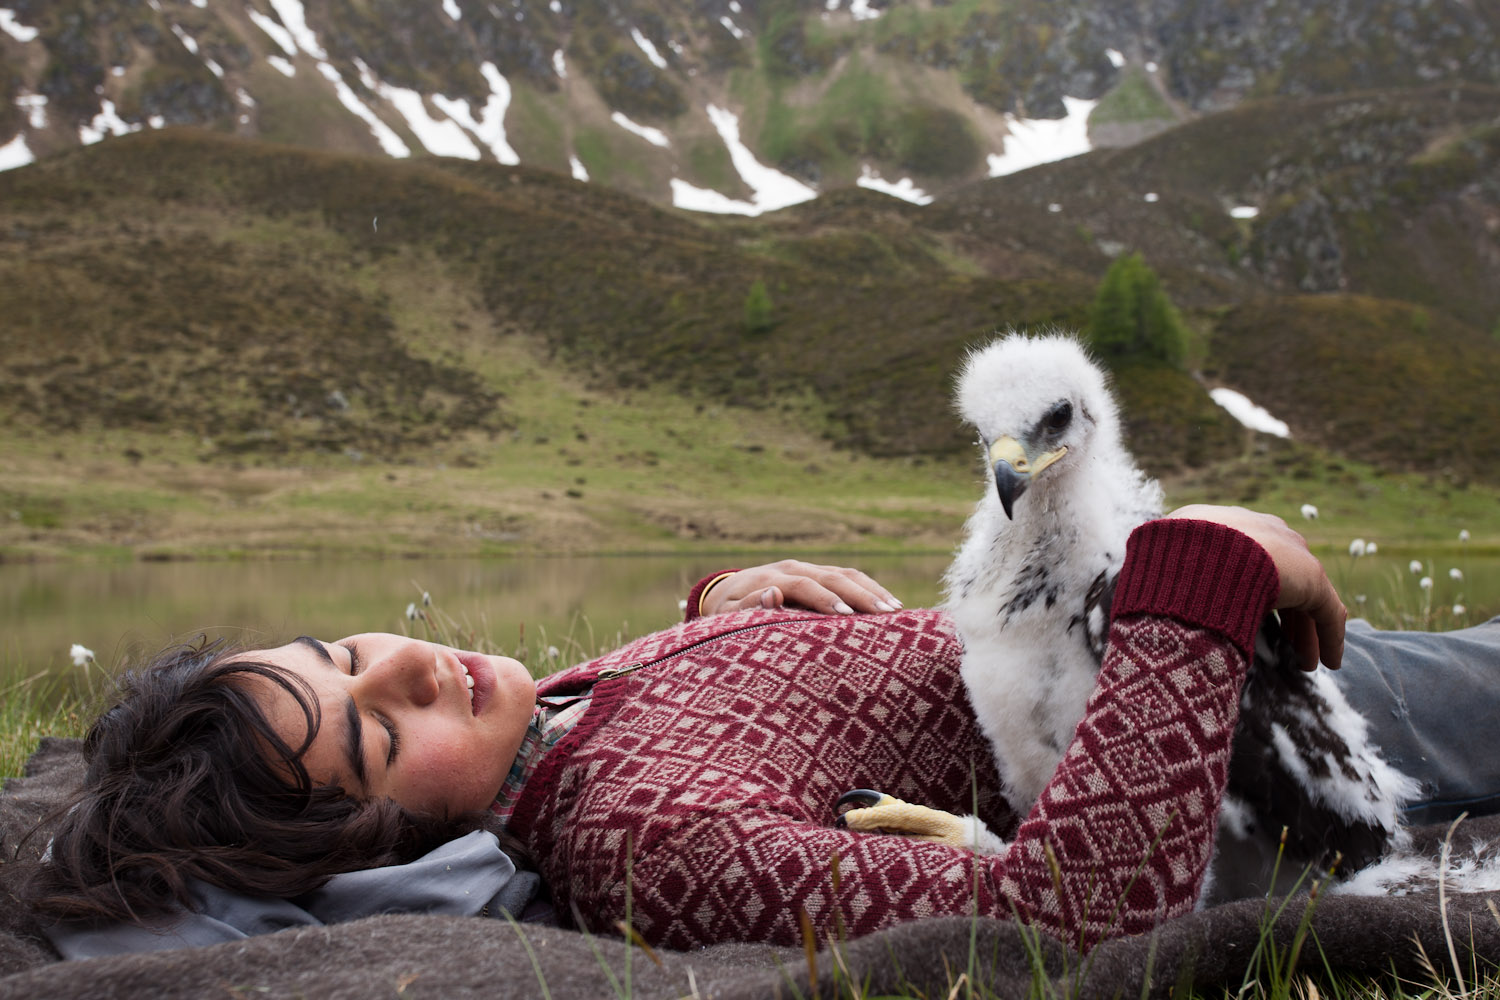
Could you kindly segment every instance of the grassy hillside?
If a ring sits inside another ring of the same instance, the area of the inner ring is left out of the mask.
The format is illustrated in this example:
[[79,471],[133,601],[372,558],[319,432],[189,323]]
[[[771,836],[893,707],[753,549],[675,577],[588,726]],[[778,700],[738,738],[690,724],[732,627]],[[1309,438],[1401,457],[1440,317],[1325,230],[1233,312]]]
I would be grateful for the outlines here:
[[[0,499],[11,514],[0,543],[10,553],[306,550],[323,546],[394,552],[499,548],[632,548],[683,544],[947,546],[973,494],[969,440],[948,409],[948,379],[966,347],[1008,327],[1078,327],[1086,318],[1103,254],[1049,248],[1043,227],[1060,225],[1034,191],[1088,164],[1061,164],[976,191],[969,210],[914,207],[855,188],[758,220],[690,216],[542,171],[454,161],[401,162],[309,152],[187,130],[116,139],[0,176],[0,416],[7,470]],[[1495,481],[1500,425],[1478,401],[1500,365],[1495,341],[1442,309],[1342,295],[1278,296],[1263,280],[1197,284],[1194,322],[1205,379],[1245,390],[1291,423],[1299,439],[1395,471],[1448,469],[1455,481]],[[1272,463],[1186,372],[1126,367],[1116,373],[1134,449],[1152,471],[1199,482],[1217,468]],[[746,300],[757,281],[769,292],[770,316],[747,320]],[[1175,292],[1188,271],[1163,268]],[[1371,411],[1387,416],[1378,435],[1369,428]]]
[[[602,384],[627,388],[654,385],[754,409],[812,397],[838,443],[877,453],[952,453],[964,442],[947,413],[945,378],[965,344],[1001,324],[1066,322],[1089,290],[1075,281],[1004,282],[957,267],[941,240],[919,230],[897,202],[861,191],[862,209],[841,225],[816,212],[760,223],[691,218],[539,171],[459,163],[404,163],[307,153],[189,132],[132,136],[0,177],[0,197],[12,222],[0,279],[6,315],[26,318],[6,328],[7,410],[48,426],[161,422],[236,439],[236,447],[269,452],[297,444],[408,447],[429,434],[505,427],[504,406],[443,357],[421,362],[390,337],[396,304],[378,279],[391,255],[431,256],[505,330],[537,335],[566,363]],[[744,330],[743,299],[759,278],[775,303],[772,328],[753,337]],[[161,390],[182,372],[199,389],[188,398]],[[154,371],[109,371],[105,356]]]

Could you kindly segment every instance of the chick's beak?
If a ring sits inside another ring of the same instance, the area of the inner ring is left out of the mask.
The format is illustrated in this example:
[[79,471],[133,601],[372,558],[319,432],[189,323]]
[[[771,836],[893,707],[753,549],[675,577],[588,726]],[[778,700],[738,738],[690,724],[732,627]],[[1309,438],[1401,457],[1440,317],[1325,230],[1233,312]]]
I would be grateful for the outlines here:
[[1033,461],[1024,445],[1011,436],[1002,436],[989,444],[988,455],[994,474],[998,495],[1008,519],[1013,519],[1013,505],[1027,489],[1035,477],[1067,453],[1067,447],[1063,446],[1041,453]]
[[1031,468],[1025,449],[1014,437],[1002,436],[989,445],[988,456],[993,469],[998,496],[1008,519],[1013,519],[1013,504],[1027,489],[1032,475]]

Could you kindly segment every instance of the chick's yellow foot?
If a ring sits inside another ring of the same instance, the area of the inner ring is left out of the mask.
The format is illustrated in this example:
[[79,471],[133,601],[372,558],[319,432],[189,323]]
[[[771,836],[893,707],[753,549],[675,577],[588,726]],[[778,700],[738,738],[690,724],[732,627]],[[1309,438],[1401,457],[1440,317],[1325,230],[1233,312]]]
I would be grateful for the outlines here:
[[1004,853],[1008,845],[975,816],[959,816],[930,807],[909,803],[886,794],[858,789],[840,798],[840,805],[853,804],[857,806],[840,815],[839,825],[858,832],[896,834],[990,855]]

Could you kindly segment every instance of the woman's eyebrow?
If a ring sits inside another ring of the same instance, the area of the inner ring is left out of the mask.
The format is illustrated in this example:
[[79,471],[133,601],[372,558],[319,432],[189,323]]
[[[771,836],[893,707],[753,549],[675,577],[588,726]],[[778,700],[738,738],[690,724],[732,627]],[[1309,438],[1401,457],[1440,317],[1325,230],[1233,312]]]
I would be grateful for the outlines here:
[[327,664],[331,666],[336,666],[324,643],[310,636],[299,636],[293,641],[311,649]]
[[[351,771],[362,789],[366,784],[366,770],[363,757],[362,720],[354,699],[350,695],[345,702],[346,726],[345,755]],[[315,651],[326,665],[338,669],[325,644],[315,638],[307,636],[299,636],[294,641]]]

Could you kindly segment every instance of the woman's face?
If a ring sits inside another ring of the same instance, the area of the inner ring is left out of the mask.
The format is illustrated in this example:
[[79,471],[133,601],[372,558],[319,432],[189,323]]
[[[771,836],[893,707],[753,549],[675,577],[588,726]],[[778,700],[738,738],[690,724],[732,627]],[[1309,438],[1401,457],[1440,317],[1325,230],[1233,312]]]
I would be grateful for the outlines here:
[[[338,785],[355,798],[389,797],[410,810],[446,818],[485,809],[493,801],[510,769],[532,715],[536,685],[524,666],[514,659],[472,653],[392,634],[361,634],[329,644],[305,636],[279,648],[252,653],[255,660],[276,665],[308,682],[321,710],[321,723],[302,761],[314,783]],[[279,736],[295,749],[307,735],[306,719],[293,697],[278,685],[261,678],[251,678],[259,702]]]

